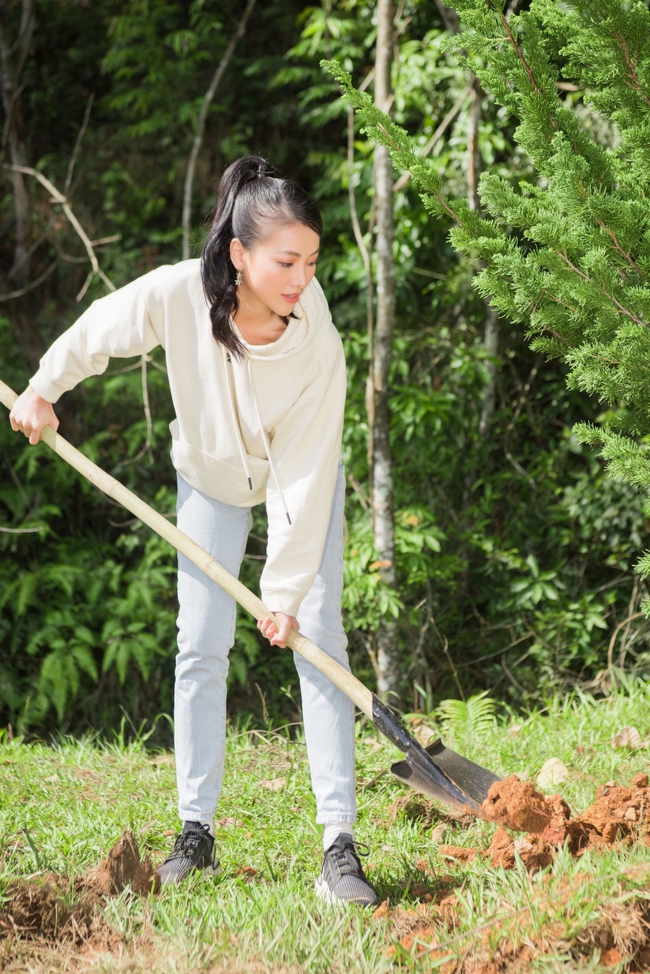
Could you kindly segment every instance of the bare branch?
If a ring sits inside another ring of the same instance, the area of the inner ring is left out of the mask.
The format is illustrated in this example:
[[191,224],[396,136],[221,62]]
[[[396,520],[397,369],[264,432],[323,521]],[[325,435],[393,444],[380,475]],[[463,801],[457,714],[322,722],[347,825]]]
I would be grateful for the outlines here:
[[47,529],[44,524],[43,526],[28,528],[16,529],[8,528],[0,526],[0,532],[10,534],[20,534],[37,533]]
[[[31,167],[10,165],[5,165],[3,168],[29,175],[37,179],[52,196],[53,201],[61,205],[66,215],[85,247],[92,269],[93,275],[98,275],[111,291],[116,291],[115,286],[100,268],[97,259],[92,243],[74,213],[67,198],[41,173]],[[77,297],[77,301],[81,300],[90,282],[91,277]]]
[[87,128],[93,103],[96,94],[92,92],[88,99],[81,127],[78,133],[68,167],[63,193],[67,197],[72,179],[73,172],[83,138]]
[[4,160],[4,156],[9,135],[14,106],[26,85],[25,81],[18,89],[9,96],[4,126],[0,151],[0,160]]
[[197,121],[197,128],[189,158],[184,187],[182,220],[183,242],[183,260],[189,259],[190,253],[191,208],[193,182],[196,163],[203,141],[205,126],[209,109],[219,84],[234,52],[237,43],[244,33],[250,15],[255,5],[256,0],[248,0],[247,4],[237,27],[229,42],[205,95]]
[[123,462],[120,466],[126,466],[138,462],[144,455],[148,453],[150,463],[153,464],[153,455],[151,450],[152,432],[152,420],[148,390],[147,373],[147,362],[150,356],[142,355],[140,363],[141,370],[143,403],[147,430],[145,443],[139,452],[133,457],[128,460]]
[[16,75],[18,76],[21,72],[30,49],[35,22],[34,0],[23,0],[20,26],[18,35],[11,49],[11,53],[17,55],[16,62]]
[[37,287],[51,274],[58,265],[59,262],[58,257],[42,274],[28,285],[20,289],[0,295],[0,302],[4,302],[10,300],[21,297]]

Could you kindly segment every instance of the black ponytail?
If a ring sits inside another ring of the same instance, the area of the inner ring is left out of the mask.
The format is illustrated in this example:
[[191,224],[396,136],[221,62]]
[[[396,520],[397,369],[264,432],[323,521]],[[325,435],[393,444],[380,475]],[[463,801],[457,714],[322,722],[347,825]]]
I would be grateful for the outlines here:
[[300,223],[312,229],[320,236],[322,231],[322,221],[319,210],[306,193],[290,180],[275,178],[267,159],[249,154],[237,160],[226,169],[219,184],[217,203],[209,233],[202,253],[201,272],[204,291],[209,304],[214,338],[239,359],[244,356],[244,349],[232,327],[231,318],[238,311],[238,300],[235,282],[236,272],[230,257],[230,243],[235,238],[239,239],[245,249],[249,250],[272,231],[289,223]]

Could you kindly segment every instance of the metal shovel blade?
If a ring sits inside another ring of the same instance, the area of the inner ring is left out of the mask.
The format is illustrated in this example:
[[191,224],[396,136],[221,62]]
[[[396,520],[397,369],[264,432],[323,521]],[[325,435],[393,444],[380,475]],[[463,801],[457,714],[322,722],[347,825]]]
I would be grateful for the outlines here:
[[480,804],[451,778],[447,771],[438,764],[421,744],[412,737],[396,714],[373,694],[372,699],[372,718],[375,725],[405,756],[405,760],[391,767],[394,774],[397,767],[404,769],[404,776],[397,775],[417,789],[458,810],[478,810]]
[[[492,784],[503,779],[483,767],[463,757],[446,746],[438,739],[424,749],[431,762],[467,797],[465,806],[469,805],[473,810],[478,810],[485,799]],[[407,759],[391,765],[391,773],[411,787],[447,805],[457,805],[450,802],[448,793],[431,780],[430,776],[421,773],[419,768]]]

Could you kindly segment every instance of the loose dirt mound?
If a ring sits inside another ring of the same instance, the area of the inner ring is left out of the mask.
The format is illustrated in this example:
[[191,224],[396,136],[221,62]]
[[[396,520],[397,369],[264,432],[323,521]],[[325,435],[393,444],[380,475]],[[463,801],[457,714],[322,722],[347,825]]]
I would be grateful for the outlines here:
[[458,902],[454,894],[446,895],[435,904],[421,904],[415,909],[399,907],[391,908],[387,899],[373,912],[374,920],[390,920],[391,924],[387,932],[388,938],[394,942],[383,951],[387,957],[395,956],[398,949],[397,944],[410,954],[416,948],[415,953],[419,956],[428,953],[439,944],[440,938],[452,931],[455,925]]
[[141,860],[134,834],[126,830],[101,864],[71,882],[67,877],[48,874],[34,881],[16,880],[9,883],[5,893],[5,903],[0,913],[0,937],[15,934],[53,941],[75,943],[110,939],[113,934],[101,916],[100,907],[103,899],[121,892],[129,885],[136,893],[144,895],[157,888],[157,878],[148,859]]
[[[440,845],[439,854],[463,862],[471,862],[478,856],[488,857],[494,867],[513,868],[518,854],[531,873],[549,865],[556,851],[566,844],[572,855],[578,857],[588,848],[610,846],[617,841],[642,841],[650,844],[650,791],[647,774],[636,774],[630,787],[617,787],[613,781],[598,788],[595,803],[573,819],[568,805],[560,795],[544,796],[529,782],[521,782],[515,775],[492,785],[479,813],[482,819],[500,824],[487,851]],[[507,828],[529,834],[515,838],[508,833]]]
[[503,780],[495,783],[490,787],[487,798],[483,803],[479,814],[483,819],[521,831],[532,833],[542,833],[550,823],[553,816],[553,810],[544,796],[535,790],[531,782],[521,782],[515,774]]
[[[499,909],[497,915],[478,925],[466,934],[458,934],[464,904],[453,893],[433,904],[420,903],[414,908],[392,907],[387,899],[375,911],[372,919],[384,925],[387,943],[382,952],[389,958],[427,959],[427,969],[445,974],[529,974],[555,954],[565,955],[569,960],[566,970],[599,969],[616,967],[630,974],[645,974],[650,968],[650,907],[643,891],[637,896],[604,904],[598,919],[586,925],[580,923],[580,906],[576,902],[574,884],[554,890],[551,901],[543,884],[538,887],[535,900],[537,907]],[[565,924],[559,919],[563,908],[571,922]],[[531,840],[521,835],[523,842],[540,842],[539,836]],[[496,832],[509,836],[501,826]]]
[[117,843],[113,846],[108,855],[96,868],[89,871],[77,880],[74,887],[78,890],[87,890],[97,895],[106,897],[119,894],[129,885],[134,892],[144,895],[158,891],[160,883],[149,858],[141,859],[134,833],[125,830]]

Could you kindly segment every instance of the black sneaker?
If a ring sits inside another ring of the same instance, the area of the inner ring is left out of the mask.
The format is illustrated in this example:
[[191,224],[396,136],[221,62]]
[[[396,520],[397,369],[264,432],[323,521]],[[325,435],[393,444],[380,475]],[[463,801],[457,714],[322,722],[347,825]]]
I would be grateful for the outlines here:
[[326,851],[320,877],[316,882],[316,892],[317,896],[331,903],[351,903],[362,906],[375,907],[378,902],[377,895],[365,877],[358,855],[368,855],[368,851],[356,853],[361,847],[348,834],[342,833]]
[[183,830],[177,838],[172,852],[161,866],[157,870],[161,885],[181,883],[193,869],[204,871],[206,875],[215,877],[221,874],[222,870],[221,864],[214,856],[214,838],[210,833],[208,824],[195,821],[184,821]]

